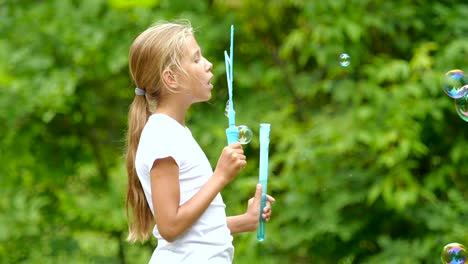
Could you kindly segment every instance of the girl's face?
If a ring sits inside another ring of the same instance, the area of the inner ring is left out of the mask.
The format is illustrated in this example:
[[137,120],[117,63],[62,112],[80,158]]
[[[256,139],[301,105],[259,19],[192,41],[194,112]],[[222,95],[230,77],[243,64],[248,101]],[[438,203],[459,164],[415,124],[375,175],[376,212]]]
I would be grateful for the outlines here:
[[182,61],[182,66],[186,72],[186,75],[182,74],[180,75],[179,84],[190,97],[191,103],[202,102],[207,101],[211,99],[211,91],[213,87],[210,80],[214,77],[211,71],[213,66],[207,59],[202,56],[201,50],[196,40],[192,35],[188,39],[187,51]]

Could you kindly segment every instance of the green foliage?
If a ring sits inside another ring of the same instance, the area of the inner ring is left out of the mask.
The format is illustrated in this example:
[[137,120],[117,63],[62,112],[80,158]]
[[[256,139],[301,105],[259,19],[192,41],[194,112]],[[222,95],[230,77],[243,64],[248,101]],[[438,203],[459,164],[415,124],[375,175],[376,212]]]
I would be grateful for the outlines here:
[[[272,221],[267,224],[266,241],[259,244],[254,233],[235,236],[235,263],[439,263],[441,248],[452,241],[468,245],[468,180],[465,122],[457,116],[452,101],[442,92],[440,78],[451,68],[467,71],[468,45],[468,5],[459,1],[369,1],[365,0],[305,1],[273,0],[266,4],[260,1],[200,1],[188,4],[184,1],[56,0],[46,1],[0,1],[0,158],[3,162],[0,171],[0,263],[144,263],[149,259],[156,242],[132,245],[125,241],[127,231],[124,206],[126,178],[122,156],[128,107],[134,95],[128,72],[128,48],[134,37],[156,20],[191,19],[204,54],[214,64],[215,88],[211,103],[194,105],[189,114],[189,125],[214,166],[226,141],[224,131],[227,126],[224,110],[227,94],[223,52],[229,48],[229,26],[235,25],[234,92],[238,124],[249,125],[257,136],[260,122],[271,123],[269,192],[276,197]],[[222,192],[229,214],[243,213],[257,183],[259,143],[255,138],[245,149],[249,166]],[[340,67],[337,56],[345,52],[351,55],[351,66]]]

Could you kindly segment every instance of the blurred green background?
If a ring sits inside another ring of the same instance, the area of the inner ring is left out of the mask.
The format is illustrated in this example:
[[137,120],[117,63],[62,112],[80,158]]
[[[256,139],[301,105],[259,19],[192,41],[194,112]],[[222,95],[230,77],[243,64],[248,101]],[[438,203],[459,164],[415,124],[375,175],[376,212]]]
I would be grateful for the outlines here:
[[[160,0],[131,1],[119,0],[0,0],[0,206],[0,263],[147,263],[157,241],[132,245],[125,241],[127,230],[124,207],[126,183],[123,155],[128,106],[134,97],[134,87],[128,75],[128,49],[134,37],[158,20],[189,19],[197,31],[196,36],[205,56],[214,64],[215,86],[211,102],[193,105],[187,122],[214,167],[226,140],[224,130],[228,125],[224,110],[228,96],[223,51],[229,49],[230,25],[235,25],[234,83],[237,123],[252,127],[255,139],[244,148],[248,157],[248,166],[223,192],[228,214],[242,214],[258,180],[259,140],[259,123],[271,123],[269,192],[277,198],[272,219],[267,225],[265,243],[257,242],[255,232],[235,236],[235,263],[340,263],[440,263],[440,253],[444,245],[454,241],[468,246],[468,124],[457,116],[453,101],[443,93],[440,78],[449,70],[460,69],[468,72],[468,2],[458,0],[344,0],[322,1],[294,0],[216,0],[206,1]],[[341,67],[337,58],[342,52],[351,55],[351,66]]]

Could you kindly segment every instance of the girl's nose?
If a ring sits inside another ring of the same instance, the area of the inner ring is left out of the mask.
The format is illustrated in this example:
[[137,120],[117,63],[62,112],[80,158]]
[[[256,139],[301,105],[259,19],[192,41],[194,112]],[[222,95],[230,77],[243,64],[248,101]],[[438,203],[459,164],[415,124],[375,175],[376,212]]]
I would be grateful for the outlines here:
[[207,66],[205,66],[207,70],[207,71],[211,71],[213,67],[213,64],[211,62],[206,59],[206,64],[205,65]]

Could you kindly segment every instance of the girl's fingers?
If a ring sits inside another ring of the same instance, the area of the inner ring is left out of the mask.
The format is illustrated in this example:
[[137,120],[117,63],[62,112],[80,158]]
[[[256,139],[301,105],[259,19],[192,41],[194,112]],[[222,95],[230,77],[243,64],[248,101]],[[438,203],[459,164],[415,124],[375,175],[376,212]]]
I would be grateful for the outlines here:
[[230,145],[230,147],[234,149],[242,149],[242,144],[238,143],[240,142],[236,142]]
[[271,197],[273,196],[267,195],[266,194],[267,200],[267,201],[271,203],[275,203],[276,202],[275,198]]

